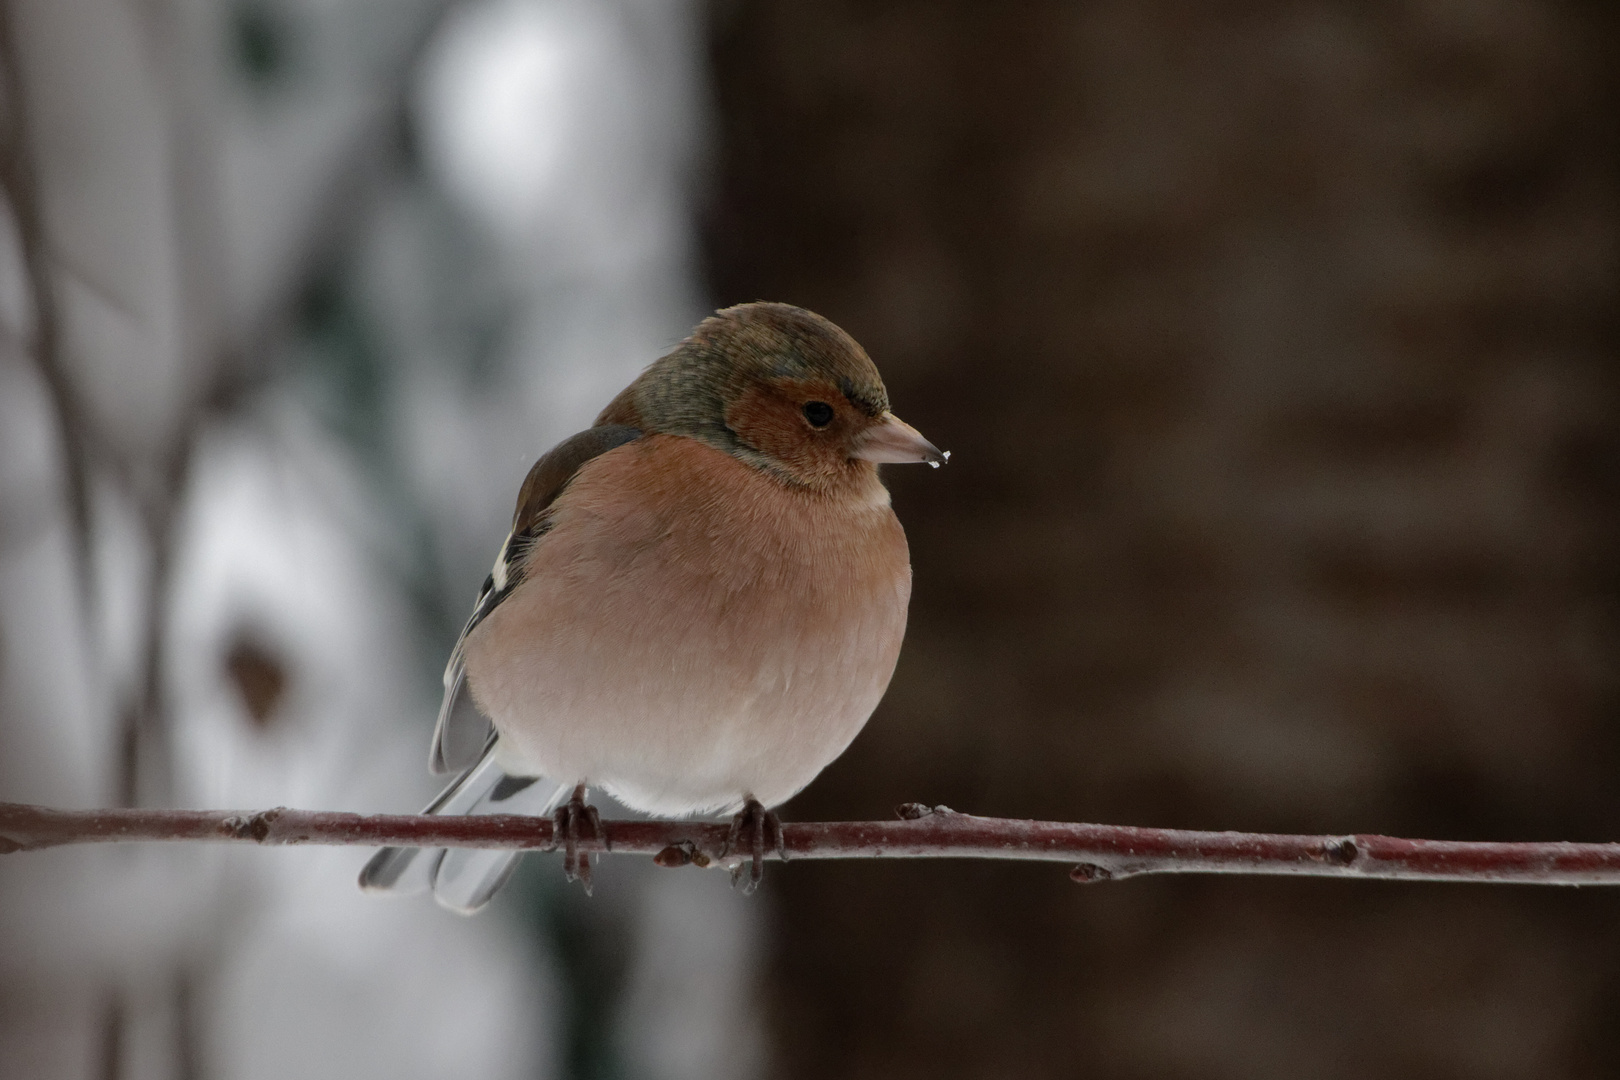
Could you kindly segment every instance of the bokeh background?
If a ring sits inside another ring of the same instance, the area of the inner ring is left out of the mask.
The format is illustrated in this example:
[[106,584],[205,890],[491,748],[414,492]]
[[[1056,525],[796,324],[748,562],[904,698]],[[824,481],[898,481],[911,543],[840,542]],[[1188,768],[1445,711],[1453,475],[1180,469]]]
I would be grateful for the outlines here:
[[[945,471],[891,470],[917,573],[908,643],[889,696],[855,746],[783,812],[792,819],[883,817],[911,799],[989,814],[1153,825],[1512,839],[1620,839],[1620,318],[1620,11],[1594,0],[852,3],[769,0],[8,0],[0,9],[0,798],[64,805],[278,805],[401,811],[432,794],[423,759],[443,656],[502,535],[523,471],[713,307],[763,297],[811,306],[852,331],[882,367],[898,412],[955,454]],[[1606,892],[1267,880],[1140,880],[1082,889],[1053,867],[893,864],[779,866],[747,901],[716,875],[608,859],[594,900],[562,887],[554,858],[532,857],[514,889],[474,920],[353,890],[358,851],[233,851],[197,847],[55,851],[0,859],[0,1075],[43,1078],[428,1077],[1605,1077],[1620,1074],[1620,899]]]

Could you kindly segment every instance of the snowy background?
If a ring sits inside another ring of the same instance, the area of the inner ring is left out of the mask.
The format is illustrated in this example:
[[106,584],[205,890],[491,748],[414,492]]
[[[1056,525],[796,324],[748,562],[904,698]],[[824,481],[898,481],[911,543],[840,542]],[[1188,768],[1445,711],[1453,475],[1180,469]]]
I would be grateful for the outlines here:
[[[4,206],[0,208],[0,798],[57,805],[295,806],[412,811],[435,790],[424,764],[443,658],[506,529],[516,488],[534,457],[574,431],[708,309],[696,270],[692,209],[707,128],[694,3],[384,0],[28,0],[3,9]],[[426,897],[377,899],[354,887],[364,850],[241,851],[199,847],[61,850],[0,863],[0,1078],[745,1077],[759,1070],[760,1038],[753,999],[762,906],[731,895],[721,875],[649,873],[650,865],[603,866],[594,902],[563,888],[553,860],[537,860],[493,909],[471,920],[444,913]]]

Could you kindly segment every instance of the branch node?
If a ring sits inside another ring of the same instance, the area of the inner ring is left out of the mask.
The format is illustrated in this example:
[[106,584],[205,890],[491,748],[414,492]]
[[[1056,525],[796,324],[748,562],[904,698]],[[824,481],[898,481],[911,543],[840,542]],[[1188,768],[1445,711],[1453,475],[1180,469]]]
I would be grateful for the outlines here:
[[697,851],[695,844],[688,840],[669,845],[657,853],[654,857],[654,862],[659,866],[669,868],[679,867],[694,863],[701,853]]
[[1325,845],[1320,857],[1327,862],[1338,865],[1347,866],[1353,863],[1359,856],[1360,852],[1354,837],[1344,837]]
[[950,815],[958,813],[944,804],[932,806],[917,802],[906,802],[896,807],[896,815],[903,820],[915,820],[934,815]]
[[1111,880],[1114,876],[1110,870],[1100,865],[1092,863],[1082,863],[1075,866],[1070,872],[1069,877],[1075,882],[1085,884]]
[[251,840],[262,843],[269,837],[272,825],[285,812],[286,807],[278,807],[249,815],[233,815],[224,819],[220,824],[221,832],[236,839]]

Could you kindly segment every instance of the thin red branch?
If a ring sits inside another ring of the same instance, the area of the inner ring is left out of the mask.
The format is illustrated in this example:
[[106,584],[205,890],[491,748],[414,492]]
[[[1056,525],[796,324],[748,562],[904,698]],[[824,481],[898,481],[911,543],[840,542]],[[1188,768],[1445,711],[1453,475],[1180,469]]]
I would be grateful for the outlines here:
[[[1098,881],[1151,873],[1219,873],[1576,885],[1620,885],[1620,844],[1429,841],[1370,835],[1335,836],[1213,832],[987,818],[907,803],[896,821],[789,823],[782,828],[789,860],[871,858],[974,858],[1070,863],[1075,880]],[[461,817],[374,815],[280,809],[252,812],[121,809],[70,811],[0,802],[0,853],[80,843],[144,841],[230,841],[266,844],[393,845],[544,849],[554,846],[549,819],[509,815]],[[724,863],[725,823],[619,820],[602,823],[612,853],[654,855],[662,865]],[[590,850],[604,850],[594,841],[581,845]]]

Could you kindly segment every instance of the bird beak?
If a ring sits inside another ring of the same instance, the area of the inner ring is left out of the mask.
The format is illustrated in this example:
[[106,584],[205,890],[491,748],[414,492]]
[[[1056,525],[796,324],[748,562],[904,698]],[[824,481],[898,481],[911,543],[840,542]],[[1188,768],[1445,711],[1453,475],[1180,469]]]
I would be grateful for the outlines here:
[[925,438],[918,431],[889,412],[885,413],[858,437],[852,458],[875,463],[926,463],[935,468],[949,460],[950,451],[941,451]]

